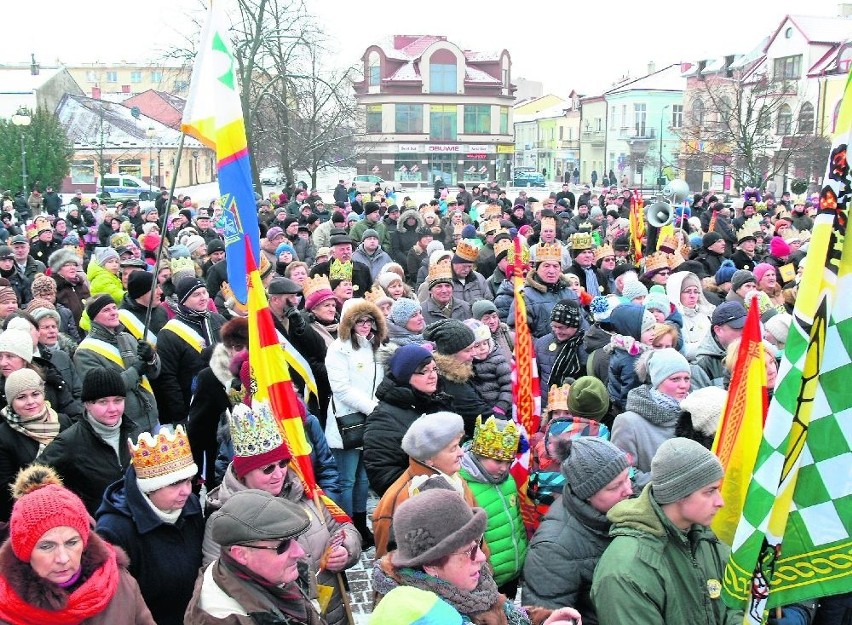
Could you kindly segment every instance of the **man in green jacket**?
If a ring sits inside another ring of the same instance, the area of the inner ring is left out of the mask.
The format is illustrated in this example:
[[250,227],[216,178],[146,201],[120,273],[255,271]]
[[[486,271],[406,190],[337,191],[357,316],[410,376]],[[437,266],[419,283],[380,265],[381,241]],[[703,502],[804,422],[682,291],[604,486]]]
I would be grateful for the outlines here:
[[685,438],[673,438],[661,444],[651,463],[651,480],[638,498],[623,501],[615,505],[607,515],[613,524],[610,534],[614,539],[602,556],[595,571],[591,593],[600,625],[620,625],[626,623],[656,624],[724,625],[742,622],[743,612],[728,608],[721,599],[723,572],[730,553],[729,547],[720,542],[708,527],[717,512],[724,504],[720,491],[723,469],[717,458],[699,443]]

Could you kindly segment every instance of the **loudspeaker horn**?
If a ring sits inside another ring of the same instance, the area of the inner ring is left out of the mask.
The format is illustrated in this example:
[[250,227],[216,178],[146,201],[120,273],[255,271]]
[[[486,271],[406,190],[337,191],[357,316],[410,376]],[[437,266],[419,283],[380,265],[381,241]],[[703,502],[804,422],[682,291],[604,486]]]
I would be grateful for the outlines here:
[[656,202],[646,207],[646,219],[650,225],[657,228],[661,228],[671,223],[674,217],[674,212],[672,206],[665,202]]

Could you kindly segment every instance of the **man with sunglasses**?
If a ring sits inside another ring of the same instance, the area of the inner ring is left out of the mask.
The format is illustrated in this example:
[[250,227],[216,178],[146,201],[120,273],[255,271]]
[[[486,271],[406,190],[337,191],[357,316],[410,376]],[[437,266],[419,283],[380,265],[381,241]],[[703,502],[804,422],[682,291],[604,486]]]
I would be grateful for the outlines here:
[[296,538],[308,530],[310,522],[306,514],[294,503],[260,490],[250,489],[234,494],[221,508],[218,515],[211,520],[213,539],[221,545],[220,557],[206,568],[197,583],[185,616],[185,623],[200,625],[225,622],[234,623],[278,622],[317,625],[324,623],[303,589],[307,580],[300,577],[298,561],[306,555]]

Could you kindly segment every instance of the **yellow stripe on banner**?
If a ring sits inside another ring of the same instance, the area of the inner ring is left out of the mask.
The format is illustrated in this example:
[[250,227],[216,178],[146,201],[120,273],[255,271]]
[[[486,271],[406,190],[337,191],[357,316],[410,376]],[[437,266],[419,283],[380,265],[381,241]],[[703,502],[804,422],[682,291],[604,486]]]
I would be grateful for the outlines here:
[[215,117],[212,116],[207,118],[194,120],[190,123],[184,123],[181,127],[182,132],[191,136],[201,142],[207,147],[213,150],[216,150],[216,143],[214,138],[216,135],[215,123],[216,123]]
[[[101,345],[92,339],[86,338],[78,347],[78,349],[86,349],[104,357],[116,364],[124,370],[126,367],[117,349],[114,353],[110,348],[113,346]],[[146,376],[140,376],[139,385],[148,392],[153,395],[153,390]]]
[[196,333],[176,319],[172,319],[165,325],[163,329],[168,329],[175,333],[192,347],[199,353],[201,352],[204,347],[202,338]]
[[220,157],[225,156],[230,156],[247,148],[245,128],[243,119],[238,119],[224,125],[216,130],[216,144],[219,149],[216,154]]

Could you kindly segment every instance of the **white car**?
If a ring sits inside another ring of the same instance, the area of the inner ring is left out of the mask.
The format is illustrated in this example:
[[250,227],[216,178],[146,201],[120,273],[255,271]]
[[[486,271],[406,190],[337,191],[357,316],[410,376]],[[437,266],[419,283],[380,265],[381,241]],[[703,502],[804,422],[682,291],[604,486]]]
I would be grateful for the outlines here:
[[395,189],[392,181],[386,181],[379,176],[370,174],[372,175],[356,175],[353,179],[353,184],[358,191],[364,193],[373,193],[377,184],[384,190],[388,189],[394,191]]
[[283,181],[283,177],[277,167],[268,167],[260,171],[260,181],[262,185],[271,186],[279,186]]

